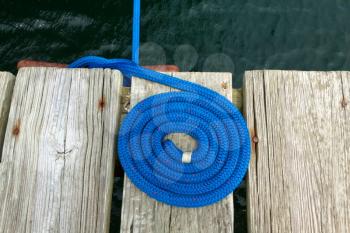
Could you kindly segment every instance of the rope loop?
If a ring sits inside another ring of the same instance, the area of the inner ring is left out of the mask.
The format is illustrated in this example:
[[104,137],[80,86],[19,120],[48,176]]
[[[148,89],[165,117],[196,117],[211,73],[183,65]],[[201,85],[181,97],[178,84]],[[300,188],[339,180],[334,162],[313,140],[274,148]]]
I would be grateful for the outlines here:
[[[238,187],[246,173],[250,157],[250,139],[246,124],[241,114],[233,104],[221,95],[203,86],[140,67],[131,61],[123,59],[106,59],[98,57],[85,57],[71,64],[70,67],[109,68],[120,70],[125,76],[130,77],[134,76],[182,90],[178,92],[172,92],[154,95],[138,103],[129,113],[123,121],[118,138],[118,149],[119,159],[129,179],[140,189],[156,200],[172,205],[183,207],[200,207],[214,203],[225,197]],[[197,148],[192,152],[190,162],[183,163],[183,152],[170,140],[166,140],[166,136],[174,133],[183,133],[189,135],[197,141]]]

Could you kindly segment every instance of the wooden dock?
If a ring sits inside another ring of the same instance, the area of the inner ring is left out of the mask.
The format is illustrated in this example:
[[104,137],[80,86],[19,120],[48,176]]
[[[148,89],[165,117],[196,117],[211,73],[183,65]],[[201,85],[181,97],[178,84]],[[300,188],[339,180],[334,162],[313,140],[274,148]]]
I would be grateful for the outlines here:
[[8,118],[8,114],[10,109],[10,105],[11,101],[15,78],[11,73],[5,72],[0,72],[0,160],[1,162],[1,157],[3,145],[3,141],[7,124]]
[[51,68],[24,68],[19,70],[15,83],[2,153],[0,176],[0,229],[0,233],[30,232],[109,232],[109,224],[113,178],[115,141],[116,137],[122,79],[120,72],[116,71],[97,69],[92,70],[82,69],[75,70]]
[[[81,232],[108,233],[109,229],[112,187],[116,140],[119,120],[123,112],[150,95],[177,90],[136,78],[129,94],[122,87],[122,75],[117,71],[93,69],[21,68],[16,77],[8,73],[0,73],[0,233],[22,233],[52,232],[69,233]],[[243,89],[244,95],[243,102],[239,91],[231,89],[232,81],[231,75],[226,73],[171,73],[171,75],[202,84],[233,100],[238,107],[243,109],[252,139],[252,157],[247,178],[248,220],[248,233],[319,233],[350,233],[350,72],[322,72],[276,71],[246,71]],[[176,208],[154,201],[136,187],[125,177],[121,227],[121,233],[193,233],[234,232],[234,207],[232,195],[213,205],[202,208]],[[175,135],[171,139],[184,150],[191,150],[196,144],[183,135]]]
[[252,157],[249,170],[248,181],[248,220],[250,233],[271,233],[275,232],[292,233],[324,232],[331,233],[350,233],[350,111],[348,103],[350,99],[350,72],[311,72],[289,71],[252,71],[246,73],[244,89],[244,104],[247,121],[253,141],[252,148]]
[[[172,207],[158,202],[150,198],[145,194],[136,188],[126,176],[124,186],[124,193],[122,205],[121,233],[145,232],[152,233],[164,232],[165,233],[176,232],[180,233],[185,232],[197,233],[198,232],[233,232],[233,199],[232,195],[213,205],[202,208],[182,208]],[[231,74],[225,73],[172,73],[171,75],[203,85],[216,91],[232,100],[232,79]],[[133,81],[131,91],[131,106],[135,105],[140,101],[152,95],[165,92],[176,91],[172,88],[136,78]],[[194,142],[187,137],[176,135],[171,139],[184,151],[193,151],[194,147]]]

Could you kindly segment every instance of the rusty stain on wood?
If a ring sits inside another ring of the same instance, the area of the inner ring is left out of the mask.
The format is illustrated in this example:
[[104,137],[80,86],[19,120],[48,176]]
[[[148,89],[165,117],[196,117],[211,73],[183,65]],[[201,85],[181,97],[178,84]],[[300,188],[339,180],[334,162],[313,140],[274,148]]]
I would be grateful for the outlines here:
[[228,86],[227,82],[222,82],[221,85],[223,89],[227,89],[228,87]]
[[259,139],[256,135],[255,129],[251,129],[250,132],[251,139],[252,143],[252,149],[255,153],[256,149],[256,146],[259,141]]
[[341,102],[341,106],[344,108],[346,108],[348,104],[348,102],[344,96]]
[[20,131],[20,124],[21,126],[20,122],[21,123],[19,119],[18,119],[13,127],[12,132],[13,135],[17,137],[19,135]]
[[98,103],[98,107],[100,111],[103,111],[106,105],[106,101],[104,96],[103,96],[99,99]]

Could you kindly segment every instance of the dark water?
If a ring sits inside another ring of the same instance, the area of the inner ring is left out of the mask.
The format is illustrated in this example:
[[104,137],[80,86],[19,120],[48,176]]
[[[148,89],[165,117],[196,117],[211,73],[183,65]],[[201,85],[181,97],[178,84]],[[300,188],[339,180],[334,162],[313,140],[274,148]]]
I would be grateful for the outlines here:
[[[346,0],[256,0],[203,0],[161,1],[149,0],[142,3],[142,40],[141,60],[142,64],[175,63],[184,70],[203,71],[230,71],[234,73],[234,86],[241,86],[243,72],[248,69],[260,69],[264,68],[279,69],[324,70],[350,70],[350,2]],[[78,57],[89,54],[111,57],[130,57],[132,4],[132,0],[106,0],[102,1],[82,0],[77,1],[31,0],[21,1],[17,0],[1,1],[0,15],[0,70],[10,70],[14,72],[16,62],[20,59],[26,58],[41,59],[60,62],[70,62]]]
[[[154,64],[177,64],[182,70],[201,71],[231,71],[234,75],[234,86],[239,87],[242,83],[242,77],[245,70],[266,68],[275,69],[328,70],[350,70],[350,2],[346,0],[235,0],[203,0],[161,1],[149,0],[142,2],[141,63],[145,65]],[[0,70],[16,71],[17,60],[29,58],[68,63],[81,56],[92,55],[129,58],[131,54],[131,32],[132,0],[106,0],[102,1],[82,0],[77,1],[29,0],[24,1],[14,0],[0,0]],[[246,232],[244,187],[236,192],[236,232]],[[112,220],[112,232],[117,232],[119,225],[121,179],[115,183],[119,191],[115,193]]]

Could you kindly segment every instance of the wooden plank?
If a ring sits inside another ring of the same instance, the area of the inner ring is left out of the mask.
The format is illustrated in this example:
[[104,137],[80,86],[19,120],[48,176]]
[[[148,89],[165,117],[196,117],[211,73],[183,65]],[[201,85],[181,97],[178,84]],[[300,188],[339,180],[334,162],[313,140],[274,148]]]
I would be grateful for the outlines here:
[[13,166],[12,167],[13,163],[11,162],[6,162],[4,163],[0,163],[0,226],[2,225],[4,217],[5,214],[6,216],[5,208],[5,204],[4,199],[5,201],[7,194],[8,196],[8,189],[12,182],[12,180],[10,176]]
[[239,109],[241,110],[243,106],[242,90],[241,88],[237,89],[233,88],[235,89],[232,89],[232,101],[235,106]]
[[0,72],[0,160],[1,162],[1,158],[3,143],[4,137],[7,123],[9,110],[10,109],[10,105],[14,83],[15,78],[11,73],[5,72]]
[[295,233],[317,232],[338,233],[345,233],[350,232],[350,123],[349,118],[350,114],[348,102],[350,98],[350,72],[313,72],[291,71],[271,71],[259,71],[245,72],[244,97],[245,112],[248,124],[252,137],[252,158],[249,169],[248,182],[248,225],[250,233],[270,233],[274,232]]
[[122,75],[117,71],[94,69],[22,68],[17,75],[5,139],[3,151],[3,163],[13,163],[13,168],[8,176],[13,180],[7,188],[0,221],[0,233],[21,232],[109,232],[109,227],[114,161],[114,153],[119,112]]
[[[233,88],[232,91],[232,103],[239,109],[241,109],[243,106],[243,96],[242,88]],[[129,87],[123,87],[122,92],[122,106],[121,110],[123,113],[127,113],[127,110],[130,109],[130,94],[131,88]]]
[[[202,232],[233,232],[233,197],[230,195],[220,202],[203,208],[180,208],[174,207],[155,201],[139,190],[133,185],[127,177],[125,177],[122,212],[121,233],[139,233],[143,232],[152,233],[156,233],[160,232],[165,233],[177,233],[189,232],[193,233]],[[231,74],[225,73],[174,73],[170,74],[180,78],[199,83],[212,89],[220,93],[230,99],[232,98],[232,79]],[[131,107],[140,101],[154,94],[175,91],[169,87],[146,81],[134,77],[131,92]],[[183,150],[189,150],[193,149],[194,142],[188,143],[188,139],[182,135],[177,135],[171,139]]]

